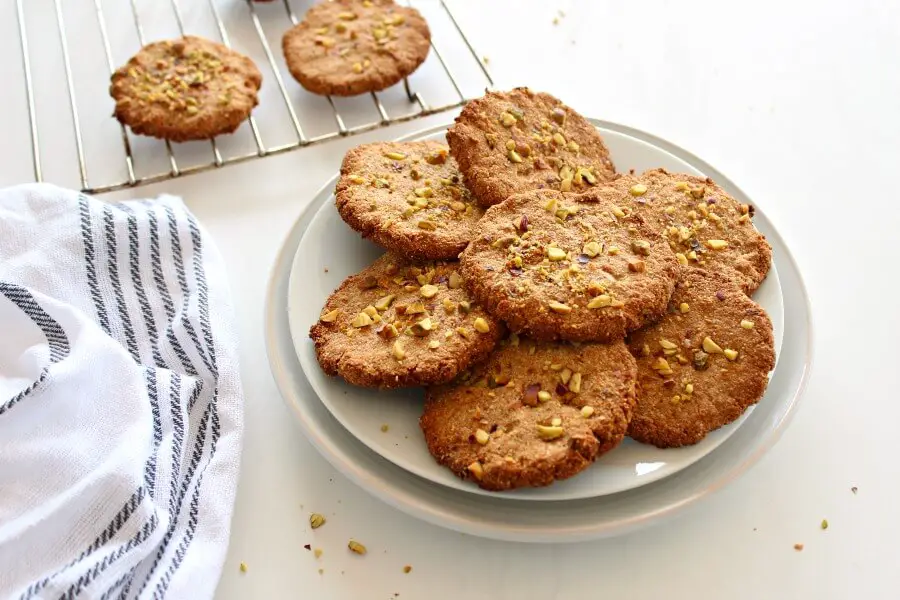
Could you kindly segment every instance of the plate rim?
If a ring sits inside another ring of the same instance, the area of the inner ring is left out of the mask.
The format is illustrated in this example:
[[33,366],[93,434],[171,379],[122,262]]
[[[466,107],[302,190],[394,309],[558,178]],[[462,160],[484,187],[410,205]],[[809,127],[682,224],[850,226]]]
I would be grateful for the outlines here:
[[[303,208],[284,240],[270,271],[264,315],[267,354],[271,370],[280,394],[295,414],[307,438],[334,467],[370,493],[391,505],[426,521],[475,535],[522,541],[560,541],[559,534],[568,535],[570,539],[590,539],[612,535],[653,523],[664,517],[678,512],[720,489],[742,474],[755,463],[778,441],[793,417],[809,381],[814,361],[814,323],[811,303],[803,277],[794,257],[780,232],[773,227],[772,236],[781,248],[779,254],[795,285],[803,318],[803,338],[796,343],[801,344],[797,380],[788,391],[789,398],[781,414],[768,427],[768,435],[756,441],[750,452],[704,487],[678,500],[612,523],[594,523],[576,528],[539,528],[537,532],[555,532],[551,539],[535,539],[541,534],[521,529],[492,529],[481,522],[477,528],[464,519],[425,506],[415,500],[381,488],[382,479],[346,463],[331,446],[335,443],[317,436],[294,401],[290,376],[282,373],[279,351],[279,317],[287,314],[279,308],[277,291],[282,283],[286,289],[288,277],[282,277],[283,271],[289,274],[295,251],[293,247],[287,253],[288,244],[301,233],[316,208],[314,200],[327,192],[335,181],[331,177]],[[708,163],[673,143],[631,127],[597,119],[588,119],[594,124],[635,137],[672,153],[686,157],[706,174],[739,190],[738,186]],[[441,123],[400,137],[401,141],[427,135],[448,126]],[[356,442],[369,454],[408,477],[419,478],[377,455],[360,442]],[[449,494],[460,494],[487,501],[482,497],[438,485]],[[689,471],[712,458],[708,456],[684,470]],[[673,478],[666,478],[645,487],[662,485]],[[287,295],[283,294],[283,307],[287,309]],[[560,504],[582,500],[561,500]],[[425,481],[430,486],[435,484]]]
[[[325,220],[330,222],[333,216],[325,213],[330,209],[333,185],[339,174],[327,182],[315,197],[315,207],[310,207],[307,222],[297,241],[288,279],[288,324],[301,367],[311,388],[335,419],[367,448],[395,465],[416,476],[438,485],[473,494],[527,502],[551,502],[598,498],[638,488],[674,475],[712,453],[737,431],[752,411],[753,406],[733,422],[718,430],[718,435],[707,437],[705,446],[686,459],[671,455],[668,459],[658,458],[668,463],[668,467],[641,477],[634,477],[630,484],[606,486],[611,489],[580,489],[576,494],[553,493],[558,486],[550,490],[543,488],[535,495],[513,491],[498,495],[456,478],[442,478],[418,460],[411,460],[384,448],[374,438],[367,435],[364,428],[358,422],[350,420],[341,405],[329,392],[328,384],[310,370],[319,368],[307,334],[311,323],[305,321],[308,315],[298,316],[294,306],[303,302],[304,293],[298,291],[298,276],[301,282],[315,270],[297,274],[298,262],[301,269],[308,260],[303,255],[303,241],[315,223]],[[594,122],[604,135],[625,137],[640,145],[652,146],[646,140]],[[443,134],[448,126],[436,125],[407,135],[403,139],[421,139]],[[784,292],[774,263],[769,277],[777,280],[778,295],[776,312],[781,312],[783,322]],[[700,166],[693,163],[688,157],[660,146],[657,150],[684,163],[687,168],[701,170]],[[747,200],[752,200],[742,192]]]

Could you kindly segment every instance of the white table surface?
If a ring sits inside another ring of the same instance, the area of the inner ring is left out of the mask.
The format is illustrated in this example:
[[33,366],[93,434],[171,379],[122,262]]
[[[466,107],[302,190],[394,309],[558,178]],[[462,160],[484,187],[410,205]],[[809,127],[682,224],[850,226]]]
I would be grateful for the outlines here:
[[[452,118],[451,114],[108,197],[137,197],[164,192],[182,195],[216,240],[227,264],[239,321],[241,367],[246,399],[244,451],[228,557],[217,595],[221,599],[304,597],[317,599],[532,598],[891,598],[900,597],[900,468],[898,460],[900,313],[896,296],[900,290],[900,201],[897,196],[900,161],[900,4],[884,1],[633,2],[505,1],[452,2],[480,53],[488,56],[499,88],[525,84],[554,93],[585,114],[633,126],[671,140],[717,166],[756,199],[784,235],[804,273],[813,306],[816,331],[814,374],[796,417],[776,447],[739,480],[670,521],[632,535],[583,544],[529,545],[486,541],[423,524],[374,499],[337,473],[300,434],[269,373],[263,338],[263,305],[269,268],[290,225],[316,190],[336,171],[344,151],[361,141],[389,138]],[[4,135],[0,140],[0,184],[31,180],[22,90],[0,93]],[[75,186],[72,163],[55,157],[72,146],[64,96],[44,97],[42,140],[50,179]],[[14,51],[18,42],[12,2],[0,10],[0,50]],[[17,87],[21,79],[19,62],[6,60],[0,73]],[[306,522],[310,511],[325,513],[329,523],[313,533]],[[36,63],[53,50],[52,43],[31,39]],[[350,536],[369,546],[365,558],[346,551]],[[63,81],[38,74],[38,93]],[[104,92],[96,96],[105,124],[109,114]],[[256,112],[261,117],[279,101],[273,94]],[[325,550],[318,562],[304,544]],[[551,23],[558,9],[566,11],[557,26]],[[92,63],[102,83],[104,64]]]

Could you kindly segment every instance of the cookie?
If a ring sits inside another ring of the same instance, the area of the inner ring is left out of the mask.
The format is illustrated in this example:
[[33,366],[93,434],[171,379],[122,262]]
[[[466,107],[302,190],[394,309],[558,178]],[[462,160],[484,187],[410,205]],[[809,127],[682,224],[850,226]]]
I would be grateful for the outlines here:
[[504,326],[473,303],[465,290],[455,262],[413,263],[395,255],[385,254],[361,272],[346,279],[327,301],[319,319],[310,329],[319,364],[328,375],[342,377],[350,383],[365,387],[391,388],[446,383],[474,363],[485,358],[503,335]]
[[429,450],[436,460],[464,479],[470,479],[483,488],[496,491],[514,488],[544,486],[572,476],[587,468],[597,457],[618,445],[624,437],[633,410],[636,375],[635,362],[622,341],[606,345],[535,342],[512,335],[487,361],[453,384],[428,388],[425,407],[420,422]]
[[583,117],[554,97],[544,93],[536,93],[526,88],[517,88],[507,92],[491,92],[467,104],[446,134],[451,151],[476,198],[485,206],[497,204],[516,193],[539,189],[579,192],[613,177],[615,170],[607,149],[597,129]]
[[653,321],[664,314],[678,274],[678,266],[674,255],[660,235],[636,213],[618,206],[595,189],[580,195],[544,190],[512,196],[505,202],[488,209],[476,228],[474,240],[461,255],[461,270],[473,297],[493,314],[507,322],[511,329],[539,340],[606,341],[622,339],[626,333]]
[[186,36],[179,39],[152,43],[145,46],[123,66],[114,72],[111,79],[110,94],[115,101],[115,117],[135,133],[178,142],[206,139],[235,131],[258,103],[258,93],[262,80],[259,70],[249,58],[218,43],[195,36]]
[[283,36],[283,52],[288,69],[297,81],[310,92],[326,95],[351,96],[384,89],[399,82],[417,69],[429,52],[431,35],[427,24],[418,11],[412,8],[397,5],[391,0],[334,0],[314,5],[309,9],[301,22]]
[[365,237],[393,252],[416,259],[455,259],[471,239],[473,227],[485,212],[474,200],[463,183],[454,160],[449,155],[445,145],[435,141],[366,144],[350,150],[344,159],[335,193],[338,211],[345,222]]
[[774,337],[772,323],[764,310],[723,277],[692,270],[687,272],[674,293],[667,315],[657,323],[632,334],[628,346],[638,360],[638,400],[628,434],[634,439],[664,448],[695,444],[712,431],[735,420],[763,396],[768,382],[768,375],[775,365]]
[[683,174],[672,174],[662,168],[644,172],[640,177],[624,176],[614,185],[616,197],[628,198],[627,204],[637,210],[666,237],[681,264],[687,269],[714,272],[729,278],[748,294],[757,289],[766,276],[771,265],[772,253],[771,247],[765,238],[752,224],[753,208],[736,200],[709,178]]

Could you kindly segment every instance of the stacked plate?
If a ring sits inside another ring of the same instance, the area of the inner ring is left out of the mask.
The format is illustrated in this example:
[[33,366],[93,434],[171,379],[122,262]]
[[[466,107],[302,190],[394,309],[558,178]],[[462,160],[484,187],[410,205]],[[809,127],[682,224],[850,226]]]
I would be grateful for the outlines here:
[[[544,488],[492,493],[457,478],[431,458],[418,425],[424,398],[421,389],[384,391],[357,388],[325,375],[319,368],[308,332],[329,295],[347,277],[368,265],[384,251],[362,239],[342,222],[333,203],[334,178],[313,198],[292,229],[275,264],[268,289],[266,335],[271,368],[284,399],[293,410],[305,435],[336,468],[374,495],[404,511],[428,521],[466,533],[506,540],[542,542],[574,541],[613,535],[654,522],[719,488],[745,470],[776,441],[793,412],[809,372],[812,343],[808,301],[802,279],[785,244],[760,207],[715,169],[680,148],[647,134],[615,124],[592,120],[601,132],[620,171],[663,167],[671,171],[708,175],[740,202],[756,205],[755,224],[773,246],[773,268],[753,298],[767,310],[774,325],[778,358],[765,398],[739,420],[710,434],[699,445],[665,450],[627,440],[577,477]],[[405,140],[443,139],[447,127],[437,127],[408,136]]]

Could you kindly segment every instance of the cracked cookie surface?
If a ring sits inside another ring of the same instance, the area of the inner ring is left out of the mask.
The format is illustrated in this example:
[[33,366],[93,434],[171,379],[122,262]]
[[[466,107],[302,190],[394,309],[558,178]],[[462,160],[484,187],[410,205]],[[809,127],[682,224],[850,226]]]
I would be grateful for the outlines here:
[[328,299],[318,321],[309,329],[319,364],[328,375],[342,377],[350,383],[365,387],[392,388],[445,383],[476,362],[485,358],[503,335],[504,326],[472,302],[463,285],[456,262],[412,262],[388,253],[360,272],[347,278]]
[[430,46],[430,30],[418,10],[396,4],[391,0],[333,0],[314,5],[309,9],[300,23],[289,30],[283,37],[282,46],[287,67],[295,79],[310,92],[326,95],[350,96],[384,89],[397,83],[417,69],[427,56]]
[[549,94],[533,92],[527,88],[516,88],[508,92],[488,92],[484,97],[468,102],[447,133],[449,146],[471,190],[481,204],[488,206],[500,203],[513,194],[539,189],[579,192],[615,177],[615,169],[603,140],[596,128],[582,116]]
[[429,450],[436,460],[462,478],[471,480],[487,490],[500,491],[514,488],[544,486],[577,474],[592,464],[597,457],[617,446],[623,438],[632,413],[635,392],[636,366],[624,343],[571,345],[567,343],[536,342],[512,335],[487,360],[454,383],[427,389],[426,404],[420,422]]
[[764,310],[723,277],[696,271],[688,271],[677,286],[666,315],[658,322],[632,334],[627,343],[638,364],[638,391],[635,412],[629,428],[629,437],[664,448],[695,444],[712,431],[735,420],[762,397],[768,384],[768,375],[775,365],[774,335],[771,321]]
[[350,150],[344,158],[335,194],[337,208],[344,221],[354,229],[381,246],[399,254],[418,259],[455,259],[470,241],[474,226],[485,212],[474,200],[464,184],[455,162],[448,154],[446,145],[436,141],[390,142],[366,144]]
[[262,80],[260,72],[249,58],[218,43],[195,36],[186,36],[180,39],[156,42],[146,45],[124,65],[113,73],[109,91],[116,103],[114,116],[135,133],[178,142],[211,138],[222,134],[234,132],[258,103],[258,93]]
[[579,195],[567,194],[556,191],[536,191],[513,196],[503,203],[490,208],[479,222],[472,242],[461,255],[461,270],[470,292],[488,311],[507,322],[512,330],[540,340],[609,341],[622,339],[626,333],[653,321],[664,313],[678,274],[677,260],[664,241],[635,211],[621,206],[602,194],[599,188]]
[[757,289],[768,273],[772,258],[771,246],[765,238],[752,224],[753,208],[734,199],[711,179],[692,175],[670,173],[663,169],[653,169],[638,176],[623,176],[611,185],[610,193],[628,200],[627,204],[640,214],[665,237],[684,270],[698,270],[716,273],[730,279],[748,294]]

